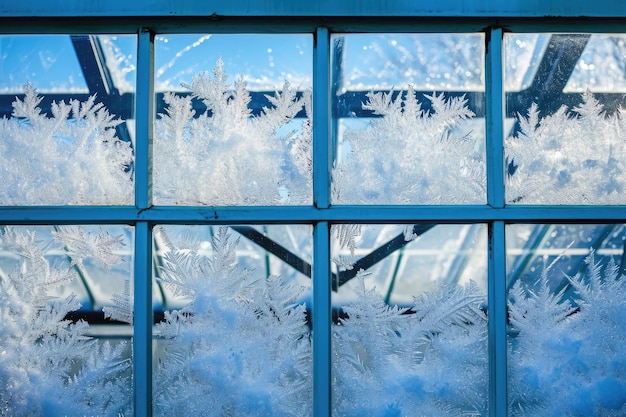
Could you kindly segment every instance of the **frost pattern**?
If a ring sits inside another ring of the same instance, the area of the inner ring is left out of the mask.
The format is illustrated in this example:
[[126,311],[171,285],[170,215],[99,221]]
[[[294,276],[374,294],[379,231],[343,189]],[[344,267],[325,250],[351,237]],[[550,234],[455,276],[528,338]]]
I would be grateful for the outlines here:
[[[124,357],[128,348],[125,342],[114,345],[85,336],[89,326],[83,320],[73,323],[65,318],[67,314],[80,308],[80,304],[73,294],[63,299],[55,299],[48,296],[51,290],[76,279],[76,272],[71,266],[51,263],[45,256],[45,248],[39,243],[34,231],[20,232],[6,226],[0,234],[0,248],[18,256],[19,260],[17,267],[10,271],[3,271],[0,278],[0,414],[12,416],[69,415],[90,415],[113,416],[132,414],[132,386],[130,376],[130,359]],[[83,237],[94,238],[82,231],[71,239],[76,243]]]
[[570,111],[564,106],[553,114],[541,118],[536,103],[531,106],[526,117],[519,114],[520,132],[506,140],[507,159],[516,166],[514,174],[508,176],[506,195],[507,201],[511,203],[536,204],[626,204],[624,165],[626,158],[626,122],[624,118],[624,110],[620,109],[611,115],[604,113],[602,104],[588,91],[582,95],[582,103]]
[[468,131],[460,132],[461,123],[474,117],[464,97],[445,98],[443,94],[426,96],[432,106],[432,112],[423,110],[412,85],[406,95],[389,93],[367,93],[368,100],[362,107],[381,117],[373,119],[368,129],[347,129],[343,140],[349,144],[350,154],[343,160],[337,162],[333,170],[333,202],[341,204],[432,204],[481,203],[485,201],[486,176],[483,144]]
[[626,314],[626,281],[613,260],[604,268],[594,260],[593,252],[586,258],[587,272],[570,278],[570,283],[576,291],[576,298],[571,300],[566,299],[563,292],[556,294],[550,292],[546,270],[541,276],[539,288],[535,291],[530,290],[518,281],[509,293],[510,320],[515,336],[511,338],[509,357],[510,413],[514,416],[620,416],[626,415],[626,358],[623,353],[626,340],[626,326],[623,319]]
[[5,205],[133,204],[133,190],[132,169],[133,157],[131,145],[117,138],[115,127],[121,122],[115,119],[102,104],[96,102],[96,96],[92,96],[85,102],[74,100],[51,104],[51,118],[42,113],[39,105],[42,99],[31,85],[23,87],[26,94],[24,100],[16,99],[13,103],[12,118],[0,118],[0,130],[2,137],[0,144],[0,164],[3,168],[0,189],[0,204]]
[[[239,269],[235,249],[238,243],[224,227],[213,238],[211,255],[207,258],[199,248],[199,240],[190,235],[181,240],[172,239],[162,230],[158,230],[159,247],[165,247],[159,280],[176,295],[190,301],[183,309],[166,311],[165,321],[156,326],[160,346],[155,371],[155,408],[161,416],[175,413],[213,415],[310,415],[312,407],[312,389],[311,334],[306,322],[305,306],[297,303],[303,290],[272,276],[260,281],[252,279],[249,271]],[[357,279],[359,285],[358,300],[342,308],[345,313],[339,325],[333,327],[334,413],[338,415],[412,415],[416,409],[424,416],[457,415],[485,415],[487,406],[487,380],[486,316],[482,308],[486,298],[473,283],[463,286],[443,286],[434,292],[418,297],[410,308],[391,307],[372,289],[366,289],[363,278],[368,273],[360,271]]]
[[415,298],[414,305],[409,308],[389,307],[374,289],[366,289],[362,271],[357,275],[359,299],[342,309],[348,316],[334,327],[333,342],[334,413],[338,415],[387,416],[417,415],[424,416],[478,416],[487,414],[488,373],[487,358],[487,327],[486,314],[479,308],[485,297],[474,283],[463,286],[441,286],[438,290]]
[[[192,96],[180,96],[170,93],[165,95],[166,110],[155,123],[155,151],[154,156],[155,200],[158,204],[245,205],[309,204],[312,197],[311,129],[310,120],[304,120],[300,129],[294,129],[290,123],[303,108],[309,118],[311,114],[310,91],[299,98],[289,83],[285,82],[281,91],[267,97],[272,106],[264,109],[259,116],[253,118],[248,105],[251,99],[242,78],[230,86],[222,67],[222,60],[218,61],[212,77],[202,74],[193,78],[191,85],[184,85],[192,92]],[[192,108],[192,97],[202,100],[208,110],[198,116]]]
[[[219,229],[212,242],[212,255],[207,258],[194,249],[166,247],[160,277],[161,282],[176,294],[187,298],[189,302],[183,309],[166,311],[164,322],[158,324],[154,332],[160,339],[162,350],[154,376],[154,395],[156,415],[275,416],[301,416],[310,414],[312,399],[312,359],[311,342],[306,323],[305,306],[296,302],[303,288],[282,282],[279,277],[271,276],[257,283],[247,270],[239,270],[235,249],[238,243],[224,227]],[[158,237],[161,243],[171,242],[161,229]]]

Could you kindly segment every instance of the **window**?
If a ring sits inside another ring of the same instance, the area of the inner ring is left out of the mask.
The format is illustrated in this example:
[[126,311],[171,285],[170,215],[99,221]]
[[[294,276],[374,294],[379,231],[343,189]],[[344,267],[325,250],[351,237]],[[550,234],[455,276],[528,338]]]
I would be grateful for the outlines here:
[[623,14],[607,2],[538,5],[535,10],[490,1],[481,7],[445,1],[432,7],[349,2],[341,5],[278,4],[264,8],[243,0],[208,11],[199,5],[127,4],[92,5],[23,3],[0,6],[0,226],[0,332],[0,401],[7,414],[101,413],[143,416],[204,413],[208,415],[404,415],[408,413],[522,416],[571,414],[620,416],[626,412],[626,364],[621,351],[626,331],[619,319],[624,312],[624,154],[622,104],[625,92]]

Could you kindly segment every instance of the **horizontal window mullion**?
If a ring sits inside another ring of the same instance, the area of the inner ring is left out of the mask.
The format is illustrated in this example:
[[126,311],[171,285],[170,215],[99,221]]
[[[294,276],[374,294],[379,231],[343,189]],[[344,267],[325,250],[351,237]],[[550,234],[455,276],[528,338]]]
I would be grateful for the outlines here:
[[59,207],[0,207],[0,224],[130,224],[139,221],[147,221],[153,223],[182,224],[209,224],[262,223],[274,224],[313,223],[321,221],[340,223],[386,223],[393,222],[404,223],[416,221],[425,222],[452,223],[502,221],[509,223],[527,222],[532,223],[544,223],[555,222],[580,223],[623,222],[626,215],[626,207],[620,206],[511,206],[496,208],[486,206],[459,205],[461,206],[334,206],[324,209],[305,206],[221,207],[216,208],[202,207],[156,206],[144,209],[114,206],[108,207],[73,206]]
[[161,17],[127,16],[112,19],[108,16],[91,16],[87,18],[80,16],[68,16],[60,17],[43,14],[37,17],[11,17],[7,15],[0,17],[0,34],[35,34],[39,33],[54,34],[135,34],[143,27],[150,27],[155,33],[164,34],[215,33],[251,34],[266,33],[314,33],[318,26],[325,25],[335,33],[460,33],[481,32],[486,27],[498,26],[507,28],[507,32],[526,33],[544,32],[549,33],[623,33],[626,16],[598,16],[592,21],[578,17],[565,17],[543,16],[520,19],[513,15],[503,15],[496,18],[487,16],[479,17],[457,15],[452,17],[433,17],[407,16],[385,19],[371,15],[363,15],[356,19],[352,16],[321,17],[309,16],[269,16],[260,20],[232,17],[213,20],[208,25],[206,16],[189,17],[165,16]]
[[22,206],[18,207],[0,207],[0,223],[5,224],[114,224],[120,224],[131,223],[137,220],[138,211],[136,208],[127,206],[122,207],[118,206],[103,207],[101,206],[58,206],[53,207],[41,206],[31,206],[27,207]]
[[316,2],[259,2],[255,0],[238,0],[217,3],[193,2],[149,1],[145,0],[129,3],[124,0],[110,0],[106,2],[92,2],[85,4],[84,0],[67,0],[63,2],[41,2],[33,0],[4,3],[2,11],[5,16],[16,17],[42,16],[59,17],[73,16],[87,18],[97,16],[106,17],[119,16],[122,9],[125,16],[163,17],[176,18],[174,17],[200,16],[218,21],[228,17],[242,17],[255,16],[260,17],[283,16],[288,17],[309,16],[328,17],[332,16],[343,17],[375,16],[382,17],[445,17],[465,15],[476,18],[485,17],[515,17],[524,18],[548,16],[578,17],[582,16],[593,17],[619,15],[624,14],[619,2],[608,0],[598,0],[591,2],[580,0],[565,2],[537,2],[533,3],[503,2],[496,0],[485,0],[481,2],[460,2],[456,0],[440,0],[436,5],[426,2],[381,2],[374,0],[346,0],[339,3],[327,0]]

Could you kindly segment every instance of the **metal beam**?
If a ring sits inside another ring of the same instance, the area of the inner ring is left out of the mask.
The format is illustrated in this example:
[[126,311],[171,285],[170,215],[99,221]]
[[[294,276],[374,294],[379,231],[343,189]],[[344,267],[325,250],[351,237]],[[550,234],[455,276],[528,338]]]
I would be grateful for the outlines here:
[[20,0],[0,3],[0,15],[11,17],[32,17],[36,16],[59,17],[126,16],[165,16],[169,17],[202,16],[209,20],[232,16],[266,17],[271,16],[390,16],[435,17],[439,16],[496,17],[514,16],[519,17],[539,17],[548,16],[575,17],[626,16],[626,10],[620,0],[598,0],[591,2],[584,0],[572,0],[568,1],[546,0],[503,1],[499,0],[440,0],[435,3],[427,1],[395,0],[344,0],[339,2],[335,0],[302,1],[296,0],[233,0],[225,2],[210,1],[142,0],[133,1],[121,0],[96,1],[68,0],[61,2],[43,2],[39,0]]

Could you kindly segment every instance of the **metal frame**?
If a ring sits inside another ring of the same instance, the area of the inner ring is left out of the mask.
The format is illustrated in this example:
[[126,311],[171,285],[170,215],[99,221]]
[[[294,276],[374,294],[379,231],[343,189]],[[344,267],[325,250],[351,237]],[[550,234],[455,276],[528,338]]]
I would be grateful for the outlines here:
[[[0,224],[131,224],[135,226],[134,263],[135,312],[133,347],[134,352],[135,416],[152,416],[152,227],[156,224],[312,224],[314,228],[313,289],[313,415],[319,417],[331,415],[331,311],[330,226],[335,223],[486,223],[489,231],[488,306],[489,317],[489,402],[490,416],[507,416],[505,229],[506,223],[529,222],[593,223],[624,222],[626,209],[619,206],[578,207],[574,206],[506,206],[504,194],[505,177],[503,131],[505,97],[502,85],[502,40],[504,31],[620,32],[626,22],[626,7],[616,0],[576,1],[529,0],[521,2],[441,0],[437,2],[357,0],[304,2],[295,0],[236,0],[220,3],[165,0],[86,2],[79,0],[56,2],[25,0],[0,4],[0,33],[134,33],[138,35],[137,90],[135,96],[136,140],[135,179],[135,205],[127,207],[0,207]],[[152,129],[154,114],[154,34],[162,32],[290,32],[311,33],[314,37],[313,99],[314,111],[313,187],[314,205],[302,207],[156,207],[152,205]],[[330,34],[353,31],[389,32],[465,32],[484,31],[486,38],[486,72],[487,168],[488,188],[486,204],[467,206],[331,206],[330,201],[331,134],[332,130]]]

